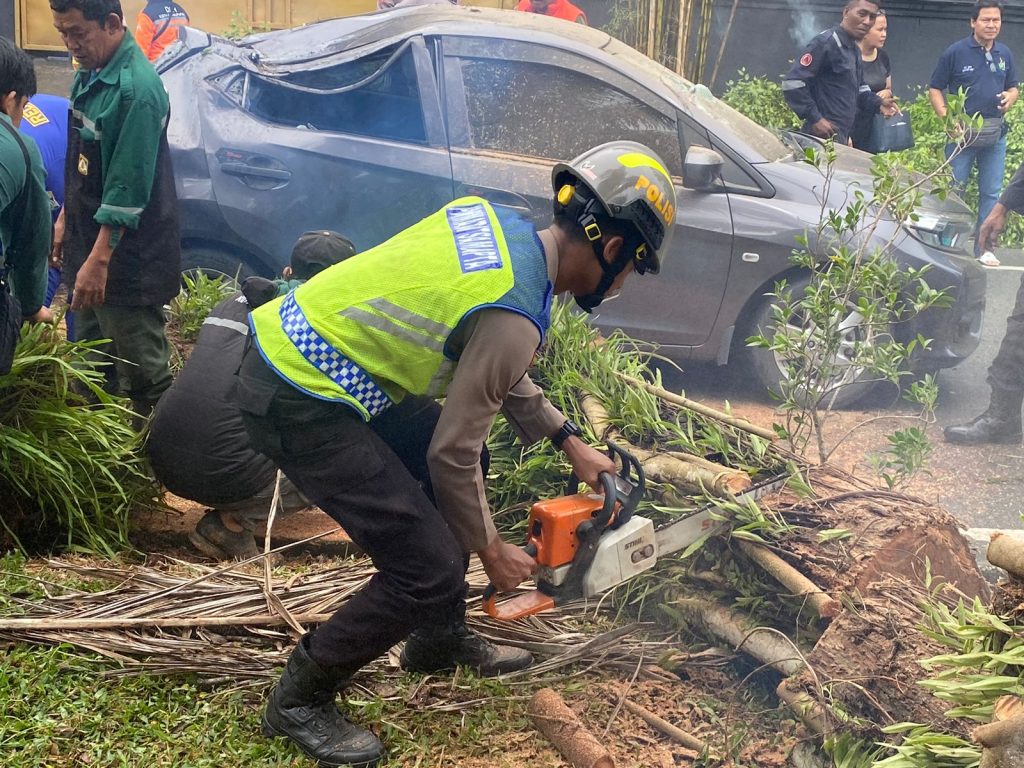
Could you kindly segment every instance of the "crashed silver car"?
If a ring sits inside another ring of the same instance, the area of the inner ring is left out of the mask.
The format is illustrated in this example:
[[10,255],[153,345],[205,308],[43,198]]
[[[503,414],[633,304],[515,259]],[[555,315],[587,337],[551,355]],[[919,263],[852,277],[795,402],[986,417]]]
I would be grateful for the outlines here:
[[[774,386],[784,372],[770,351],[747,348],[743,342],[769,315],[766,294],[781,277],[800,284],[789,258],[798,235],[816,226],[822,209],[820,173],[802,160],[798,142],[763,129],[714,98],[706,88],[690,83],[599,30],[534,15],[466,7],[427,6],[335,19],[231,42],[188,27],[157,64],[173,104],[169,134],[180,199],[185,258],[190,266],[236,274],[277,272],[286,262],[296,236],[312,228],[340,230],[361,249],[372,247],[455,198],[471,193],[526,212],[542,225],[550,219],[550,166],[610,139],[633,139],[656,149],[677,181],[678,227],[662,276],[634,283],[616,301],[603,305],[597,323],[661,345],[661,353],[679,360],[725,363],[746,356],[762,384]],[[927,312],[898,332],[934,339],[914,365],[932,371],[960,363],[979,345],[986,276],[963,249],[973,216],[959,200],[929,201],[914,225],[897,232],[880,225],[875,237],[897,239],[896,259],[915,268],[928,264],[931,287],[948,288],[956,301],[951,308]],[[831,206],[842,206],[847,184],[869,184],[867,156],[841,147]],[[864,342],[854,316],[850,318],[850,345]]]

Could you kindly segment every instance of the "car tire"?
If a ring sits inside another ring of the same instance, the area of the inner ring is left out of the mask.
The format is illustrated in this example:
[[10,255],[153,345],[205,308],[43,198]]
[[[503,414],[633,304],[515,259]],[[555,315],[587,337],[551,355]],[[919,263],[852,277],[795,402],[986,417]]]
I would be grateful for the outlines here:
[[182,251],[182,272],[187,273],[195,271],[201,271],[212,277],[221,276],[239,286],[245,278],[256,275],[257,271],[235,254],[222,250],[201,245],[184,247]]
[[[783,360],[772,350],[760,347],[746,346],[746,338],[762,332],[771,339],[773,318],[772,313],[773,297],[768,297],[753,310],[747,325],[747,331],[741,340],[744,345],[747,368],[753,375],[755,386],[760,386],[771,392],[778,393],[787,375]],[[866,398],[882,383],[876,380],[866,381],[867,371],[851,372],[845,375],[851,379],[828,397],[826,407],[841,409],[852,407]],[[801,296],[811,277],[804,275],[788,281],[793,296]],[[865,341],[863,328],[852,324],[849,336],[851,342],[855,339],[861,343]]]

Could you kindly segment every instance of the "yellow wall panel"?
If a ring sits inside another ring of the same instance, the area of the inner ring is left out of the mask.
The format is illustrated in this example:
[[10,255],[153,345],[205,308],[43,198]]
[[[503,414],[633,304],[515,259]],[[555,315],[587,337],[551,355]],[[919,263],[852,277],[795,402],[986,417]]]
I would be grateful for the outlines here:
[[[323,19],[369,12],[376,9],[376,0],[182,0],[181,4],[189,14],[195,26],[214,33],[222,33],[231,26],[234,11],[250,23],[256,25],[269,24],[274,28],[285,28]],[[53,26],[48,0],[17,0],[18,43],[28,50],[65,50]],[[134,31],[136,17],[145,4],[144,0],[121,0],[127,26]],[[499,8],[514,8],[517,0],[468,0],[468,4]]]

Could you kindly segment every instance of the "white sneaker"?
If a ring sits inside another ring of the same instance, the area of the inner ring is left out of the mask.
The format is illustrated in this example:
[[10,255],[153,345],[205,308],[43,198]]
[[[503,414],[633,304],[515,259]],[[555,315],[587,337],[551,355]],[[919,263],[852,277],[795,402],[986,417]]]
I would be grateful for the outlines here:
[[980,255],[977,260],[983,265],[989,267],[998,267],[1001,263],[992,251],[986,251]]

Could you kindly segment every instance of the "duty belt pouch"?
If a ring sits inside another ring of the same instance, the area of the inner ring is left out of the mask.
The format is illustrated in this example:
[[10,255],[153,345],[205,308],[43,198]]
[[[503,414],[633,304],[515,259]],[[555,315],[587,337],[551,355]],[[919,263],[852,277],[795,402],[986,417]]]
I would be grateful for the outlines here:
[[984,118],[981,128],[976,129],[972,128],[967,130],[961,142],[962,147],[982,149],[993,146],[997,143],[1003,134],[1004,123],[1002,116],[993,118]]

